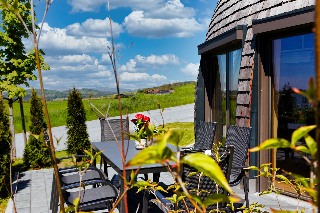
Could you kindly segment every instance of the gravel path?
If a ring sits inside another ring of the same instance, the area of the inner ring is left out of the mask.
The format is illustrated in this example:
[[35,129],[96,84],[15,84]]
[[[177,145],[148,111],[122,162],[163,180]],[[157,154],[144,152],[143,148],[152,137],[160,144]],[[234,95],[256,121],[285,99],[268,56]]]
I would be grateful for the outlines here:
[[[163,119],[165,123],[184,122],[194,122],[194,104],[188,104],[186,105],[178,106],[174,107],[166,108],[163,113]],[[100,123],[98,119],[96,120],[86,122],[87,126],[87,131],[89,135],[90,142],[101,141],[101,136]],[[56,146],[58,151],[66,149],[65,143],[67,138],[67,131],[66,126],[61,126],[59,127],[53,127],[52,130],[55,145],[56,145],[56,141],[55,137],[58,138],[62,137],[58,147]],[[160,114],[159,110],[153,110],[149,111],[139,112],[140,113],[150,117],[151,121],[158,125],[162,124],[162,119]],[[17,147],[17,158],[22,158],[25,145],[24,146],[23,133],[15,134],[15,138]],[[131,133],[134,132],[134,125],[129,125],[129,129]],[[129,120],[133,119],[137,113],[132,113],[134,114],[129,114]],[[111,119],[121,118],[119,116],[110,118]],[[27,133],[28,138],[29,133]]]

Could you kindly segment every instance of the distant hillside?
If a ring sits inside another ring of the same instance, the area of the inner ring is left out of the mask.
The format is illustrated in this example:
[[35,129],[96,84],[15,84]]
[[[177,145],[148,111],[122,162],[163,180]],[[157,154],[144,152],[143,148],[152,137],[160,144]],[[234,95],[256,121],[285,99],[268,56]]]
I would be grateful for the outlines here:
[[[81,93],[83,98],[92,97],[105,97],[109,95],[115,94],[117,93],[116,88],[102,87],[97,87],[93,89],[85,88],[79,89]],[[190,84],[194,84],[195,86],[196,82],[194,81],[187,81],[185,82],[179,82],[170,84],[166,84],[161,86],[150,88],[139,89],[136,93],[143,93],[149,90],[159,89],[160,90],[173,90],[177,87]],[[45,89],[46,98],[49,102],[55,99],[67,99],[69,94],[69,90],[59,91],[55,90],[51,90]],[[31,94],[31,89],[26,89],[28,95],[22,99],[26,101],[30,100]],[[127,89],[120,89],[120,93],[131,92],[135,92],[135,90]],[[38,95],[42,94],[41,93],[40,89],[34,89],[37,91]],[[8,96],[7,92],[3,92],[4,97]],[[63,87],[59,88],[63,90]]]
[[164,90],[173,90],[177,87],[190,84],[194,84],[195,86],[196,82],[194,81],[186,81],[184,82],[179,82],[170,84],[166,84],[161,86],[149,88],[140,89],[136,92],[140,93],[144,93],[149,90],[155,90],[153,89]]
[[[83,88],[84,89],[80,89],[81,94],[83,98],[90,97],[104,97],[113,94],[113,92],[104,92],[93,89]],[[48,90],[45,89],[45,91],[46,99],[49,101],[59,98],[67,99],[69,94],[69,90],[64,91]],[[23,100],[30,100],[31,94],[31,89],[27,89],[29,90],[26,90],[28,95],[23,98]],[[35,89],[40,96],[41,92],[40,89]]]

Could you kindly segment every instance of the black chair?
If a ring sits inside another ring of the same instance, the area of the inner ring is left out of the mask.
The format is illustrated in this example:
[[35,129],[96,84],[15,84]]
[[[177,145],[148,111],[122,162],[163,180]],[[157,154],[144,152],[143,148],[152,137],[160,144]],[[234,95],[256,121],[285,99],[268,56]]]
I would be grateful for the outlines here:
[[[104,173],[99,169],[91,165],[88,170],[83,177],[83,182],[87,186],[91,185],[96,188],[86,189],[85,194],[82,190],[81,195],[83,199],[81,201],[80,207],[82,211],[90,210],[111,209],[112,204],[119,194],[118,190],[110,183],[107,180]],[[61,188],[63,195],[64,201],[68,206],[73,204],[74,199],[79,196],[79,191],[75,191],[74,189],[79,187],[79,183],[80,177],[78,173],[78,169],[74,167],[66,167],[64,168],[59,168],[59,180]],[[53,175],[52,190],[51,192],[50,209],[54,213],[58,213],[58,208],[59,198],[57,181],[54,173]],[[48,146],[48,150],[50,154],[52,164],[54,164],[53,158],[51,154],[51,150],[50,143],[48,135],[46,131],[44,131],[44,139]],[[72,156],[67,157],[58,158],[56,162],[60,160],[65,159],[72,158]],[[86,156],[82,155],[78,155],[74,157],[89,158]],[[73,191],[68,191],[69,189],[73,189]]]
[[[182,179],[184,183],[187,183],[186,187],[190,194],[196,194],[197,192],[191,190],[198,189],[199,185],[199,191],[206,191],[210,193],[201,192],[200,197],[204,200],[208,196],[213,193],[217,193],[216,183],[208,177],[203,175],[200,179],[199,183],[199,176],[195,175],[187,176],[193,172],[197,172],[196,169],[187,165],[183,165]],[[155,192],[155,193],[161,203],[157,202],[154,200],[150,200],[150,202],[157,206],[163,212],[168,212],[171,210],[177,210],[178,208],[181,210],[186,210],[185,202],[190,211],[195,208],[188,198],[184,198],[184,202],[182,199],[178,204],[178,206],[174,205],[171,201],[167,200],[165,196],[158,191]],[[227,148],[223,147],[218,150],[222,160],[218,163],[226,177],[228,182],[230,176],[233,157],[233,146],[228,146]],[[224,210],[228,210],[226,204],[227,203],[219,203],[219,209]],[[218,186],[218,193],[226,194],[227,196],[227,191],[222,188],[223,187]],[[207,208],[208,211],[210,211],[217,208],[216,204]],[[192,153],[197,151],[189,150],[185,150],[184,154]],[[144,213],[147,212],[144,208]]]
[[[106,141],[115,141],[115,139],[114,134],[119,142],[122,140],[121,123],[121,119],[108,119],[108,121],[103,117],[99,117],[101,129],[101,142]],[[128,118],[124,118],[123,120],[122,118],[123,130],[124,132],[128,132],[129,134],[129,123]],[[108,169],[109,165],[101,159],[100,164],[100,170],[102,167],[103,164],[104,166],[104,172],[108,177]],[[115,176],[111,178],[113,179],[112,180],[115,185],[120,186],[119,183],[119,176]],[[129,135],[124,135],[124,140],[128,140]],[[111,132],[110,125],[112,129],[112,131]]]
[[218,123],[214,122],[200,121],[199,124],[196,129],[195,142],[193,150],[210,150],[212,149],[215,132],[216,124]]
[[[120,141],[122,140],[121,123],[121,119],[108,119],[108,121],[107,123],[106,119],[102,117],[99,117],[101,129],[101,141],[115,141],[114,135],[113,135],[111,130],[108,124],[109,121],[110,125],[118,141]],[[128,131],[128,127],[127,123],[128,123],[127,119],[122,119],[123,128],[124,132]],[[124,135],[124,139],[127,140],[129,136],[125,135]]]
[[247,208],[249,206],[248,191],[249,193],[248,179],[245,173],[249,171],[244,168],[246,168],[245,163],[248,156],[248,148],[250,140],[251,131],[252,127],[242,127],[230,125],[228,125],[227,129],[225,145],[230,147],[230,145],[234,146],[234,154],[231,171],[229,184],[230,186],[234,186],[238,185],[241,181],[242,180],[243,181],[244,189],[246,204]]

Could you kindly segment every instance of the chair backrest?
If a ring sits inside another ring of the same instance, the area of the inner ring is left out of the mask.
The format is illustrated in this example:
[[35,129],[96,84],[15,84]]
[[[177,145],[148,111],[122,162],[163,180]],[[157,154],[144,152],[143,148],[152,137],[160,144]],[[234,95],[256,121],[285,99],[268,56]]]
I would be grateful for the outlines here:
[[[109,126],[107,121],[103,117],[99,117],[101,128],[101,141],[115,141],[114,135],[113,135],[111,130]],[[121,125],[121,120],[119,119],[108,119],[108,120],[113,131],[117,139],[118,140],[122,140]],[[127,119],[122,119],[123,129],[124,132],[128,132],[128,127],[127,123],[128,123]],[[124,135],[124,139],[127,140],[129,136],[125,135]]]
[[[182,179],[184,183],[187,183],[186,187],[190,194],[196,194],[196,191],[190,191],[199,187],[199,191],[205,191],[207,192],[200,192],[200,196],[203,200],[212,193],[217,193],[216,183],[208,177],[204,175],[200,178],[200,183],[199,180],[199,176],[195,175],[187,176],[193,172],[198,172],[196,169],[187,165],[183,165],[183,170]],[[220,157],[220,162],[218,162],[221,169],[225,175],[228,182],[230,176],[232,164],[234,146],[229,146],[227,147],[223,147],[218,150]],[[191,210],[195,208],[188,198],[184,198],[189,210]],[[185,204],[182,199],[179,203],[179,208],[182,210],[186,210]],[[227,191],[220,186],[218,186],[218,193],[227,194]],[[211,210],[216,209],[216,205],[212,205],[207,208],[208,213]],[[219,203],[219,209],[227,206],[223,203]],[[212,156],[215,157],[215,155]]]
[[[245,166],[245,162],[247,158],[248,152],[248,148],[250,140],[251,131],[252,127],[242,127],[230,125],[228,125],[227,129],[225,145],[230,147],[230,145],[234,146],[234,154],[233,158],[232,167],[240,167]],[[231,184],[236,185],[240,182],[241,178],[241,169],[231,169],[230,181],[228,182]]]
[[212,149],[215,132],[216,124],[218,123],[214,122],[200,121],[198,126],[196,130],[195,140],[194,149],[197,150],[207,150]]

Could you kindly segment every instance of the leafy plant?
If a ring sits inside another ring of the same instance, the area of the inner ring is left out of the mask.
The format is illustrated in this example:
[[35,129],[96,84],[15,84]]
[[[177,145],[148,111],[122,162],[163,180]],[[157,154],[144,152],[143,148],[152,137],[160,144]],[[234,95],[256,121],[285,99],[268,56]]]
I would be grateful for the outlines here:
[[43,128],[46,128],[46,124],[44,121],[43,105],[39,96],[37,96],[37,92],[33,91],[31,96],[30,119],[31,123],[29,127],[31,133],[29,137],[28,142],[25,148],[23,157],[26,165],[33,168],[39,167],[41,168],[46,167],[51,165],[50,157],[48,153],[48,150],[44,142],[43,137],[38,137],[38,135],[43,134]]
[[66,144],[67,146],[67,150],[69,154],[75,154],[80,155],[84,154],[82,150],[87,150],[91,149],[91,144],[89,140],[89,136],[87,132],[86,119],[86,114],[82,100],[81,93],[73,87],[73,90],[69,92],[68,102],[67,109],[68,113],[67,120],[67,129],[68,129],[67,133],[68,135]]
[[0,95],[0,148],[1,146],[0,153],[0,184],[0,192],[2,199],[4,194],[6,196],[4,196],[5,198],[8,194],[5,183],[8,184],[9,182],[10,157],[11,145],[11,134],[9,130],[9,123],[8,114],[4,106],[3,100],[2,99],[2,95]]

